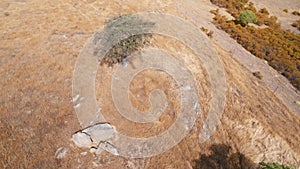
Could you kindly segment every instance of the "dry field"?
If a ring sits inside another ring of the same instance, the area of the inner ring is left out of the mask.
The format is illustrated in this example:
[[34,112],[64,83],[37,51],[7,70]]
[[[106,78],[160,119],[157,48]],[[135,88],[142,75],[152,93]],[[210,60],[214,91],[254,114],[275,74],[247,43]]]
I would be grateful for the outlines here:
[[[257,163],[262,161],[271,162],[277,162],[300,167],[300,118],[299,113],[292,109],[264,82],[253,76],[251,71],[221,45],[223,44],[212,37],[210,41],[218,54],[225,70],[227,87],[226,92],[226,103],[221,122],[216,131],[208,141],[201,143],[200,138],[202,131],[203,120],[208,115],[210,97],[209,93],[211,85],[207,78],[207,74],[200,60],[187,48],[174,40],[159,36],[154,36],[151,45],[168,50],[184,62],[194,75],[202,110],[201,116],[196,120],[196,124],[186,138],[173,148],[157,156],[138,159],[129,159],[119,156],[115,156],[107,152],[97,155],[91,153],[86,149],[77,148],[71,140],[72,134],[81,129],[72,102],[72,78],[77,58],[86,41],[111,18],[122,14],[142,12],[155,12],[168,13],[195,22],[190,16],[198,16],[193,14],[193,10],[179,10],[182,0],[146,0],[142,1],[126,0],[112,0],[108,1],[86,0],[81,1],[69,0],[62,1],[54,0],[0,0],[0,7],[0,137],[0,168],[109,168],[113,169],[128,168],[143,168],[147,169],[158,168],[193,168],[199,158],[212,154],[211,145],[224,145],[230,148],[230,155],[238,152],[245,155],[250,162]],[[99,67],[96,80],[96,92],[97,102],[101,106],[103,114],[109,122],[117,127],[122,133],[137,137],[145,137],[152,136],[163,131],[173,123],[178,109],[178,87],[172,78],[163,72],[155,71],[145,71],[135,77],[131,83],[129,91],[133,94],[129,97],[133,106],[140,110],[145,110],[149,108],[148,98],[150,91],[158,88],[164,90],[170,103],[159,123],[153,124],[139,124],[128,121],[119,115],[112,102],[110,84],[115,67],[108,67],[104,65]],[[214,7],[207,0],[194,4],[194,8],[203,9],[207,12]],[[211,15],[204,15],[201,24],[208,27],[214,27],[210,23]],[[57,158],[56,151],[63,146],[68,152],[61,158]],[[215,31],[216,38],[221,36]],[[235,45],[237,49],[242,47]]]

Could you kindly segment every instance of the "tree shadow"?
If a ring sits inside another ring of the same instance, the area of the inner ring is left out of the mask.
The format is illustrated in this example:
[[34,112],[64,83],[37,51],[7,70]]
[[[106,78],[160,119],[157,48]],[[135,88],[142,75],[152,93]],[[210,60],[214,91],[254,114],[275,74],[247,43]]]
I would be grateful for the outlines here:
[[244,155],[239,152],[235,153],[231,153],[231,147],[227,145],[223,144],[215,144],[210,147],[212,152],[211,155],[208,155],[202,154],[198,160],[195,160],[196,164],[197,165],[193,168],[200,169],[255,169],[259,166],[256,164]]

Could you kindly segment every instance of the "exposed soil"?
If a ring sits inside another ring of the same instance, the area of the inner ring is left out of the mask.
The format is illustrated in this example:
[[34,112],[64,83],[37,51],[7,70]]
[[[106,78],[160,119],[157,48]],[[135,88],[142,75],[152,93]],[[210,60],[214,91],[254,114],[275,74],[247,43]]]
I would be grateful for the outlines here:
[[[194,168],[206,159],[219,154],[222,147],[216,148],[215,144],[222,144],[225,150],[230,147],[228,154],[221,157],[224,162],[233,161],[232,165],[248,164],[252,166],[261,161],[272,162],[277,162],[300,167],[300,135],[300,118],[297,111],[282,101],[282,97],[270,89],[269,85],[253,76],[251,71],[236,58],[217,38],[223,36],[216,31],[211,42],[218,53],[226,71],[227,89],[227,96],[226,105],[220,125],[209,141],[201,143],[202,126],[209,110],[210,92],[210,82],[200,60],[187,47],[175,40],[160,36],[154,36],[150,45],[165,49],[183,61],[196,79],[196,85],[201,106],[201,113],[194,127],[187,137],[176,146],[160,155],[148,158],[138,159],[128,159],[105,152],[98,156],[90,153],[85,149],[79,149],[70,140],[73,133],[81,129],[72,102],[72,78],[76,60],[87,39],[95,32],[102,27],[108,19],[121,14],[151,11],[167,13],[182,17],[190,21],[195,22],[190,14],[196,17],[195,10],[179,10],[181,1],[162,0],[128,1],[104,1],[86,0],[82,1],[32,0],[0,1],[1,34],[0,39],[0,137],[0,168],[152,168]],[[177,115],[179,90],[173,78],[163,72],[151,70],[144,71],[134,77],[130,86],[130,99],[134,107],[140,110],[144,110],[150,107],[147,99],[151,90],[159,88],[165,92],[169,102],[169,106],[161,117],[159,123],[141,124],[131,122],[121,116],[114,107],[111,97],[111,78],[117,66],[111,67],[103,65],[98,68],[96,83],[96,92],[97,100],[106,119],[124,134],[139,137],[148,137],[161,132],[172,124]],[[195,3],[191,1],[191,5],[200,10],[204,8],[208,11],[215,8],[209,1]],[[204,13],[201,23],[209,28],[212,15]],[[68,150],[63,157],[56,156],[56,152],[60,147],[64,147]],[[222,166],[211,159],[211,166]],[[235,158],[244,159],[244,163],[235,162]],[[129,59],[128,66],[132,66]],[[236,45],[237,50],[241,46]]]
[[[293,11],[296,11],[300,9],[300,5],[299,1],[295,0],[291,0],[283,2],[284,1],[274,1],[268,0],[264,1],[252,0],[252,1],[258,9],[262,9],[264,7],[268,8],[269,11],[271,15],[276,16],[284,29],[289,29],[299,34],[300,32],[300,31],[290,25],[300,18],[298,17],[292,14]],[[288,12],[284,12],[284,9],[287,9]]]

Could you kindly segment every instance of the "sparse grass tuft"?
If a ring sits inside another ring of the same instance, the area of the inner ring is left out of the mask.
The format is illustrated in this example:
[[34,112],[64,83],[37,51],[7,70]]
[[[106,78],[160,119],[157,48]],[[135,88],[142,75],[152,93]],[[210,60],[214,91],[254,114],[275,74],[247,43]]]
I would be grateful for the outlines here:
[[253,75],[259,79],[262,80],[263,78],[263,77],[260,71],[255,71],[257,72],[253,72]]
[[204,32],[205,34],[206,32],[206,35],[210,38],[214,37],[213,36],[213,33],[215,33],[211,30],[206,29],[208,28],[201,27],[200,30]]
[[300,19],[296,21],[291,25],[294,27],[296,27],[300,32]]
[[300,12],[298,11],[293,11],[292,14],[298,16],[300,16]]
[[263,8],[258,11],[263,14],[269,15],[269,13],[267,9],[265,8]]

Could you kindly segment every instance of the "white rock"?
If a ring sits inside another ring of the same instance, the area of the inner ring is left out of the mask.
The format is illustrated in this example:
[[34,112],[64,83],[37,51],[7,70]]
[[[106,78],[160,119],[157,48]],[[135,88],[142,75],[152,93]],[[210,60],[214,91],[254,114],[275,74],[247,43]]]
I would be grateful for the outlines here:
[[77,146],[81,148],[90,148],[92,145],[92,141],[89,135],[85,133],[81,132],[76,132],[78,133],[73,134],[72,139],[73,141],[76,145]]
[[76,109],[80,107],[82,105],[79,103],[75,105],[74,108]]
[[75,95],[77,96],[73,97],[72,101],[75,102],[77,101],[80,96],[79,95]]
[[88,127],[81,132],[87,133],[90,136],[94,143],[98,144],[97,145],[102,141],[104,141],[110,138],[112,138],[115,132],[114,127],[107,123],[100,123],[93,125],[89,127]]
[[89,151],[90,153],[94,153],[98,150],[97,149],[93,147],[92,148],[91,147]]
[[108,142],[101,142],[99,145],[97,150],[100,149],[104,150],[111,153],[115,155],[119,155],[118,151],[117,150],[112,143]]
[[97,148],[95,154],[98,155],[100,155],[104,150],[102,148],[98,147],[98,150]]
[[66,153],[68,152],[68,148],[64,147],[59,147],[61,148],[58,148],[55,154],[55,156],[57,159],[61,159],[65,157]]
[[81,152],[80,154],[84,156],[87,155],[87,152]]
[[182,90],[186,91],[191,90],[191,86],[185,85],[181,87],[181,91]]

